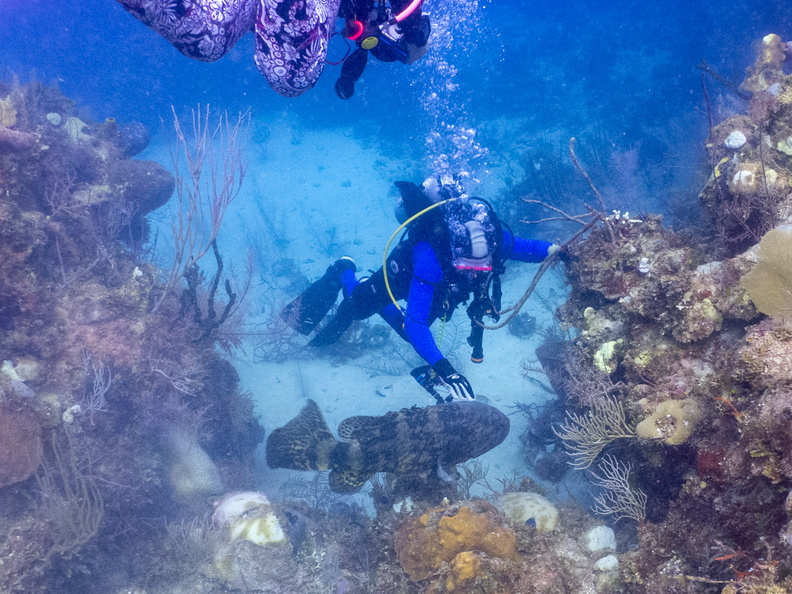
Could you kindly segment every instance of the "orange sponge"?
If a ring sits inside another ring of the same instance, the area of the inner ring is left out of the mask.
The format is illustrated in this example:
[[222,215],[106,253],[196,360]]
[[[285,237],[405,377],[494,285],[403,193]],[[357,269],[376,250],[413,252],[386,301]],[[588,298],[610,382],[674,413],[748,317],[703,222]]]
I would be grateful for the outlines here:
[[[514,560],[518,558],[515,533],[501,522],[499,514],[493,506],[485,502],[476,502],[475,511],[468,506],[461,507],[454,513],[450,510],[441,509],[431,511],[402,525],[395,535],[395,547],[400,564],[413,581],[423,580],[435,574],[444,562],[451,562],[460,553],[474,551],[502,559]],[[469,574],[478,564],[462,563],[473,559],[463,555],[459,560],[459,573],[468,579],[475,576]]]

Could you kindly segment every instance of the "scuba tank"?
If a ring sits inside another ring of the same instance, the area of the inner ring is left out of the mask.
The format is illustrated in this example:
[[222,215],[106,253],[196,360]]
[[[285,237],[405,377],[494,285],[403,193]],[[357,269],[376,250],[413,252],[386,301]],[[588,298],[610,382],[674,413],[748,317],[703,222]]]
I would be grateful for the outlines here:
[[[388,261],[389,273],[395,273],[406,252],[411,252],[410,246],[420,241],[428,241],[433,247],[442,267],[449,275],[444,299],[446,312],[451,312],[458,304],[468,302],[467,296],[472,292],[473,298],[466,311],[471,321],[471,331],[467,340],[472,349],[471,360],[475,363],[483,362],[483,319],[486,315],[498,322],[502,295],[500,277],[504,270],[501,257],[502,226],[488,201],[478,198],[461,199],[456,187],[448,190],[449,185],[435,181],[434,185],[425,183],[423,188],[411,182],[394,182],[402,195],[396,206],[396,217],[403,225],[413,217],[406,234]],[[452,296],[455,287],[466,287],[465,297]],[[462,276],[461,282],[453,281],[466,273],[476,273],[472,281]],[[437,208],[433,207],[439,203],[445,203]]]

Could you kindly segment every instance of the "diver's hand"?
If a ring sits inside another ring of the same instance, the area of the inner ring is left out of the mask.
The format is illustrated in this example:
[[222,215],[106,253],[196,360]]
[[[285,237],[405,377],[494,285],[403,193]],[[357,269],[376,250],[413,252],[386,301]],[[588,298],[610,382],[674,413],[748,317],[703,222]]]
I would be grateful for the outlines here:
[[434,364],[433,368],[444,384],[449,388],[451,400],[471,400],[475,399],[475,395],[470,384],[466,378],[455,370],[448,360],[444,358]]
[[408,65],[410,65],[416,62],[424,56],[427,52],[429,48],[429,44],[427,43],[421,46],[418,46],[407,43],[406,45],[407,49],[408,57],[405,63]]
[[412,370],[411,374],[418,383],[430,394],[436,399],[437,403],[442,403],[446,400],[436,391],[435,387],[440,381],[439,377],[430,365],[423,365]]
[[567,247],[556,244],[552,244],[548,249],[547,253],[547,257],[556,256],[559,261],[566,263],[570,261],[570,255],[568,251]]

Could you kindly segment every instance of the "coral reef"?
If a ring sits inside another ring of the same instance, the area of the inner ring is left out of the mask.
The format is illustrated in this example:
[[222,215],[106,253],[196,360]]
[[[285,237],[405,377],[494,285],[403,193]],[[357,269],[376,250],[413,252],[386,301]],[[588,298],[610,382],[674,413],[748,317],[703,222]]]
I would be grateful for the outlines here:
[[[0,83],[0,361],[4,361],[0,377],[0,558],[0,588],[3,592],[116,591],[123,584],[162,592],[184,576],[161,556],[170,539],[165,522],[190,521],[210,513],[209,495],[253,487],[253,451],[264,435],[249,398],[240,389],[236,370],[216,352],[216,333],[206,336],[189,320],[178,320],[179,297],[169,295],[155,312],[152,304],[164,294],[160,270],[145,258],[148,235],[147,215],[168,201],[176,184],[172,174],[155,162],[132,159],[148,144],[148,133],[141,125],[92,121],[56,90],[36,84]],[[200,488],[184,491],[185,484],[199,480]],[[189,576],[196,571],[194,565],[182,568]]]
[[[695,234],[665,229],[661,217],[601,213],[600,222],[586,237],[571,245],[565,271],[571,295],[558,314],[566,327],[578,329],[578,335],[566,348],[567,356],[553,364],[568,420],[557,434],[573,454],[572,465],[584,469],[598,457],[619,481],[615,492],[597,498],[593,512],[622,509],[639,492],[645,512],[620,515],[639,521],[633,548],[617,556],[622,591],[639,593],[672,592],[788,592],[792,560],[789,554],[789,493],[792,486],[792,359],[789,354],[792,335],[784,323],[789,309],[787,224],[792,213],[792,163],[787,141],[792,129],[792,78],[783,71],[789,48],[777,35],[767,35],[741,89],[752,94],[747,114],[732,117],[712,129],[707,143],[713,172],[699,196],[711,225]],[[616,437],[594,447],[594,433],[581,435],[589,420],[617,405],[624,421]],[[617,535],[630,538],[630,531],[622,528]],[[594,473],[595,485],[607,482]],[[581,459],[580,448],[592,455]]]
[[[787,230],[792,210],[792,76],[783,73],[791,46],[776,35],[767,35],[740,91],[751,95],[748,110],[713,127],[706,142],[712,171],[699,196],[710,223],[696,233],[667,229],[659,215],[593,212],[589,229],[563,250],[569,297],[557,314],[568,336],[551,336],[537,354],[559,399],[540,412],[518,407],[533,425],[521,437],[537,475],[553,481],[581,470],[593,488],[588,509],[558,501],[531,480],[509,479],[486,500],[470,498],[471,485],[484,477],[485,469],[467,468],[454,485],[379,478],[370,494],[377,512],[373,518],[353,501],[329,492],[324,474],[305,485],[292,482],[282,502],[254,490],[254,450],[264,435],[234,368],[216,349],[235,344],[228,327],[242,293],[227,287],[225,305],[214,303],[224,264],[213,242],[217,274],[208,280],[194,262],[168,279],[144,255],[148,232],[147,215],[168,201],[175,181],[162,165],[132,158],[149,142],[144,128],[110,119],[95,123],[59,92],[37,84],[0,83],[0,468],[0,591],[284,592],[364,594],[623,592],[628,594],[792,591],[792,330],[785,324],[789,308]],[[380,327],[358,326],[358,336],[383,356],[393,352]],[[525,338],[534,333],[535,320],[525,316],[515,331]],[[273,333],[271,352],[286,352]],[[564,450],[573,457],[559,470]]]

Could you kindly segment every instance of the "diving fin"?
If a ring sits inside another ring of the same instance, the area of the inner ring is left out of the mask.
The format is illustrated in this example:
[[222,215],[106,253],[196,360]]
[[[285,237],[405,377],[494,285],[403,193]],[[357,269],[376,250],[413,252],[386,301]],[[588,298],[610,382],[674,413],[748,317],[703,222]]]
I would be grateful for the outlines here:
[[308,344],[309,347],[324,347],[335,343],[346,331],[350,326],[354,320],[353,310],[349,300],[344,300],[341,303],[336,314],[311,340]]
[[355,270],[355,262],[350,258],[346,257],[338,260],[330,266],[322,277],[311,285],[298,297],[291,302],[282,310],[281,315],[287,324],[303,335],[309,335],[327,314],[335,303],[342,286],[342,276],[344,271],[348,269]]

